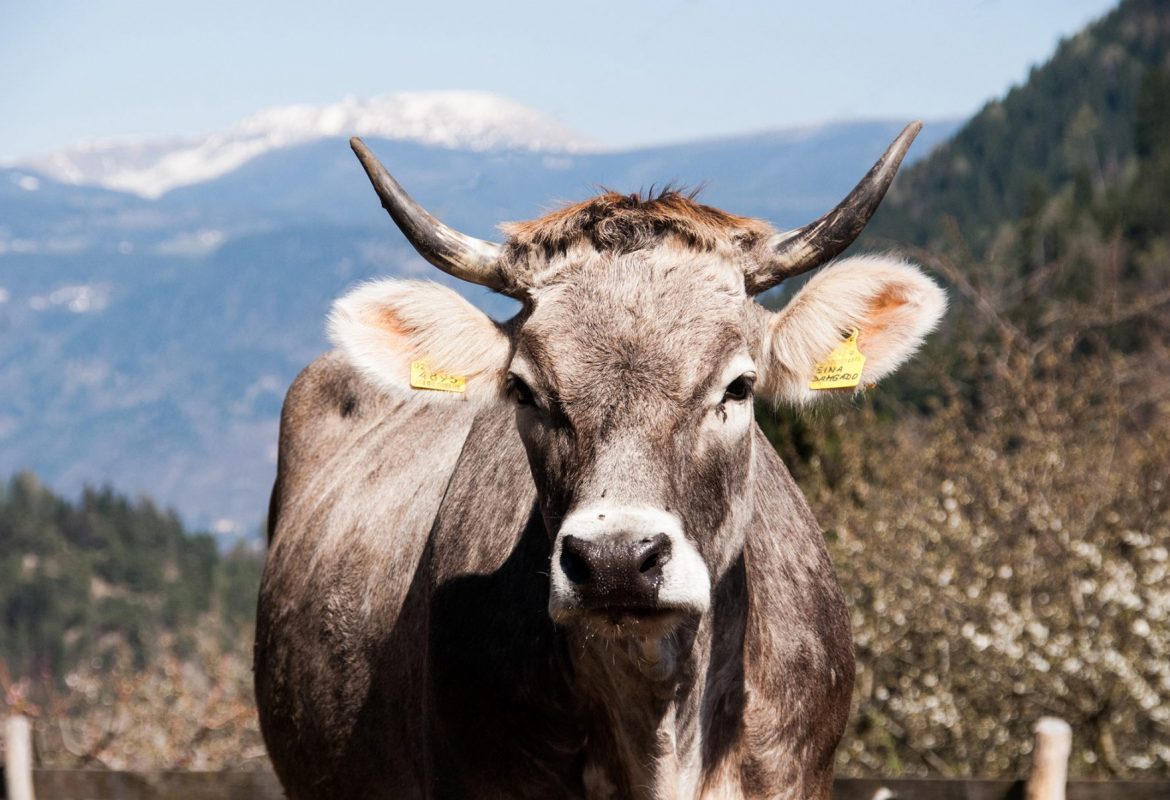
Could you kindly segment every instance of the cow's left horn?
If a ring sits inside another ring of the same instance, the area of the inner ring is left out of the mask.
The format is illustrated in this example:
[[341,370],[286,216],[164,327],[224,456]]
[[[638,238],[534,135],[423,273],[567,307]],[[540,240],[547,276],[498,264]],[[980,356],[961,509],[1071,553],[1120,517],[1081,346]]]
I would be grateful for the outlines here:
[[499,267],[502,245],[467,236],[443,224],[412,199],[359,138],[355,137],[350,140],[351,146],[366,172],[383,205],[399,228],[421,256],[436,267],[458,278],[499,290],[504,289],[506,284]]
[[906,152],[922,127],[922,122],[916,121],[906,127],[866,175],[840,204],[819,219],[798,229],[779,234],[768,243],[769,253],[761,261],[758,267],[745,275],[745,285],[749,294],[757,294],[775,286],[785,280],[820,266],[844,251],[861,233],[884,197]]

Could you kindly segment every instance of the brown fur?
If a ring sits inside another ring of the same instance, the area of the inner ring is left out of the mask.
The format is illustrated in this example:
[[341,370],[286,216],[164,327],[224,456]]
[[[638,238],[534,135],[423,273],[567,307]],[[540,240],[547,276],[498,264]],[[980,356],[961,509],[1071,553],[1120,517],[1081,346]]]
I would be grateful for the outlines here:
[[884,291],[873,299],[865,315],[865,327],[881,329],[890,326],[890,319],[898,314],[908,302],[904,293],[893,287]]
[[686,193],[668,188],[657,194],[625,194],[609,191],[590,199],[561,208],[532,221],[509,223],[502,226],[514,256],[521,258],[532,255],[546,256],[564,252],[579,243],[588,243],[599,253],[628,253],[655,245],[667,237],[676,237],[689,248],[702,251],[751,249],[776,232],[771,225],[759,220],[735,215],[695,202],[695,193]]

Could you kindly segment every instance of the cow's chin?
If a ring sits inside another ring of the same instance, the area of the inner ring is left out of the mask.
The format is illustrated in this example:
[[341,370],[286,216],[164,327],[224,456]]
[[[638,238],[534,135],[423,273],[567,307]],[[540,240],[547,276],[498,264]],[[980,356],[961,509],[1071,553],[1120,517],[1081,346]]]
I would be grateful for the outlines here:
[[587,634],[610,640],[656,640],[672,635],[690,615],[686,610],[675,608],[611,606],[577,610],[562,615],[558,622],[567,627],[575,627]]

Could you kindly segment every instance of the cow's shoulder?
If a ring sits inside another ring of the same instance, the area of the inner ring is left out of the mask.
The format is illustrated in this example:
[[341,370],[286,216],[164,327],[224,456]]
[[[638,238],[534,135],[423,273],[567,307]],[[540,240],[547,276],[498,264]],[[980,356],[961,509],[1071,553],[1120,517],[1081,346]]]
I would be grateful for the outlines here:
[[[405,509],[393,501],[405,504],[416,490],[428,497],[440,497],[475,415],[475,407],[445,393],[389,389],[370,380],[336,351],[319,356],[298,375],[287,392],[282,412],[277,471],[269,518],[271,537],[279,517],[308,502],[319,503],[329,495],[333,503],[377,498],[384,504],[378,516],[383,520],[400,518]],[[417,517],[420,509],[415,507],[408,516]]]
[[315,786],[322,796],[416,797],[413,779],[420,771],[421,657],[424,652],[421,624],[425,609],[410,599],[431,526],[470,424],[467,404],[429,402],[427,397],[404,392],[399,396],[369,381],[336,352],[319,357],[299,374],[287,393],[282,416],[278,470],[269,519],[270,541],[257,610],[256,690],[270,756],[285,785]]
[[305,444],[350,430],[364,418],[385,412],[391,404],[382,392],[377,391],[338,351],[332,351],[317,358],[302,370],[292,383],[286,395],[281,418],[282,446]]
[[365,404],[361,402],[368,393],[356,371],[335,351],[318,357],[301,371],[289,387],[282,408],[278,452],[277,477],[270,502],[268,521],[270,540],[285,503],[299,495],[306,480],[335,454],[352,428],[357,410]]

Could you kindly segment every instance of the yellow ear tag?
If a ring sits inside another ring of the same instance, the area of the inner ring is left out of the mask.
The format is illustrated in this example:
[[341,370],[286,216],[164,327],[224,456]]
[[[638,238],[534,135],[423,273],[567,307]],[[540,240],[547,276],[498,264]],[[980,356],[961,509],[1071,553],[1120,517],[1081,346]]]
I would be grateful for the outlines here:
[[430,370],[425,361],[412,361],[410,367],[410,384],[412,388],[434,390],[459,393],[465,392],[466,386],[466,377]]
[[856,387],[860,382],[862,370],[866,359],[857,346],[859,331],[853,327],[848,337],[831,352],[826,359],[816,364],[813,377],[808,388],[815,390]]

